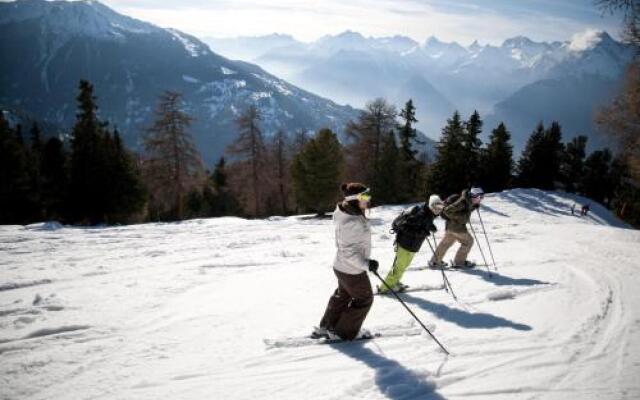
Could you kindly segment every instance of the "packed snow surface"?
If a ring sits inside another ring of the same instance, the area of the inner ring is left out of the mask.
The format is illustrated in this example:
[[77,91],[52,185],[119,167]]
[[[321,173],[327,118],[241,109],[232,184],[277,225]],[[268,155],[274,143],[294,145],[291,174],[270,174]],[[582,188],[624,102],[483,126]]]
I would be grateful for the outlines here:
[[[82,228],[45,224],[0,227],[0,399],[324,399],[640,399],[640,233],[617,221],[607,210],[593,203],[588,217],[571,216],[570,206],[586,199],[535,190],[514,190],[487,196],[481,211],[498,268],[491,276],[483,266],[467,272],[446,272],[459,302],[442,289],[441,272],[416,268],[406,272],[403,282],[432,288],[400,295],[452,354],[447,357],[427,334],[392,335],[362,342],[325,345],[274,347],[264,344],[307,334],[318,321],[336,284],[331,267],[334,251],[332,221],[294,217],[253,220],[223,218],[117,227]],[[406,329],[408,333],[420,327],[393,297],[377,296],[364,326],[374,331]],[[403,207],[393,206],[372,209],[373,253],[385,275],[394,258],[390,221]],[[425,266],[430,250],[425,244],[412,266]],[[477,214],[472,222],[488,257]],[[483,261],[475,245],[469,258]],[[443,222],[438,220],[438,238],[442,238]]]

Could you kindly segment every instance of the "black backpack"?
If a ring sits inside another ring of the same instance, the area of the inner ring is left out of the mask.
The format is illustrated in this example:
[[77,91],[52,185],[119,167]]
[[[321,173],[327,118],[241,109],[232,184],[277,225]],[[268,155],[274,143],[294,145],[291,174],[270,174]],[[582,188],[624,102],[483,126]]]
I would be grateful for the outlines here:
[[405,210],[398,216],[393,220],[391,228],[390,233],[397,233],[403,230],[413,213],[414,208],[412,208],[408,210]]

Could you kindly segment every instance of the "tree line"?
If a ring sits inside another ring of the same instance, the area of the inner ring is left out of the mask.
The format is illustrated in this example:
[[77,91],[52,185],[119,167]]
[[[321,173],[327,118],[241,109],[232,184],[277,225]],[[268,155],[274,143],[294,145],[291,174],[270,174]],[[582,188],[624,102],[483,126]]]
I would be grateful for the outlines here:
[[[561,125],[554,121],[546,128],[541,122],[533,131],[520,158],[514,161],[510,132],[503,122],[493,129],[486,144],[482,144],[483,121],[477,111],[465,119],[456,111],[443,128],[433,161],[424,149],[416,128],[416,109],[411,99],[399,110],[382,98],[368,103],[357,119],[348,123],[342,138],[326,127],[313,133],[303,129],[289,134],[282,129],[269,137],[262,132],[260,109],[252,104],[238,115],[236,121],[238,135],[210,171],[203,162],[189,133],[192,118],[183,111],[181,94],[168,91],[159,96],[153,123],[143,134],[144,151],[138,155],[126,149],[117,130],[98,118],[97,101],[90,83],[82,80],[79,85],[77,120],[68,139],[50,138],[44,142],[38,126],[33,124],[26,139],[20,126],[11,127],[0,112],[0,223],[20,224],[53,219],[72,224],[105,224],[176,220],[229,215],[248,217],[310,213],[321,215],[332,209],[339,198],[339,183],[344,180],[363,181],[370,186],[375,204],[391,204],[424,201],[428,194],[435,193],[446,196],[473,185],[481,185],[488,193],[515,187],[559,189],[582,194],[615,210],[618,215],[635,224],[640,224],[640,199],[633,158],[623,151],[616,156],[607,148],[586,154],[587,137],[581,135],[563,144]],[[601,124],[615,130],[620,118],[615,118],[619,105],[612,104],[602,115]]]

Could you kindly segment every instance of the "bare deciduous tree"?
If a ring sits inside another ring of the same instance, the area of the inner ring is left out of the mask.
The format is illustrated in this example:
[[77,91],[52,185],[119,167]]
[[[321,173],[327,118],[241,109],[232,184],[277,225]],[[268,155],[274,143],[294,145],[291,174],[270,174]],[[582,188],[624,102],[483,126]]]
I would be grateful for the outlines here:
[[640,62],[637,62],[629,67],[627,72],[622,91],[618,95],[611,104],[601,110],[597,117],[597,122],[618,139],[621,145],[620,148],[634,177],[636,182],[640,182]]
[[145,153],[144,169],[146,180],[150,190],[152,199],[157,210],[162,213],[172,212],[177,219],[181,219],[184,214],[184,199],[187,193],[202,182],[204,175],[203,163],[190,135],[187,130],[193,120],[190,116],[181,110],[181,104],[182,94],[166,90],[159,98],[159,102],[155,112],[156,118],[152,126],[148,128],[144,138]]
[[263,167],[266,150],[261,130],[259,124],[261,117],[258,109],[252,104],[236,119],[236,123],[239,129],[239,134],[235,141],[226,149],[228,153],[234,155],[239,156],[250,164],[250,179],[254,205],[254,216],[260,215],[261,189],[261,185],[260,178],[262,174],[261,168]]

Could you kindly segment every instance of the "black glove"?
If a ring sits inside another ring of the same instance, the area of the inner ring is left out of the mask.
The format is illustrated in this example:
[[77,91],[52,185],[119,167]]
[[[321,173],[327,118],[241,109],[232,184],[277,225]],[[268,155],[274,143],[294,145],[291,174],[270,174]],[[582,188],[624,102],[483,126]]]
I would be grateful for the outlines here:
[[428,227],[429,232],[435,233],[437,231],[437,227],[432,223],[429,227],[429,229]]
[[373,259],[369,259],[368,262],[368,267],[370,272],[377,272],[379,265],[378,261]]

